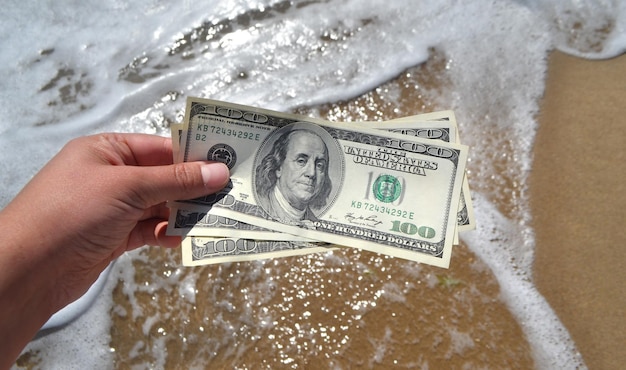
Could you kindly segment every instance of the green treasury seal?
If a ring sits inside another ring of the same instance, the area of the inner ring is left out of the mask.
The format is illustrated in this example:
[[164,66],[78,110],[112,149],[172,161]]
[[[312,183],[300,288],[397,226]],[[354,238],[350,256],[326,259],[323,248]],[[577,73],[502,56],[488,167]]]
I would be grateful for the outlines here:
[[391,203],[399,198],[402,192],[402,188],[399,180],[395,176],[389,175],[380,175],[375,181],[372,188],[374,196],[380,201],[386,203]]

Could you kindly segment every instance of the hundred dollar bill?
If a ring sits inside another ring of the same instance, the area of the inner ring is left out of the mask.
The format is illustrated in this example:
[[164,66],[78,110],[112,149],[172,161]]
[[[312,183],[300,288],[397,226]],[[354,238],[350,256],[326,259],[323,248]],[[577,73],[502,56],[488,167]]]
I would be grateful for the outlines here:
[[[456,136],[456,142],[460,144],[460,140],[458,138],[458,127],[456,123],[456,117],[453,111],[449,110],[445,110],[404,117],[392,120],[387,122],[408,122],[415,125],[423,126],[424,128],[445,129],[449,127],[453,127],[455,133],[448,136]],[[174,160],[175,162],[179,160],[178,155],[180,151],[180,145],[181,135],[185,125],[181,123],[174,123],[170,125],[173,146]],[[446,132],[423,133],[424,131],[414,133],[412,132],[405,132],[409,135],[431,139],[441,139],[447,142],[451,141],[445,139]],[[439,126],[435,127],[431,127],[430,122],[435,122],[438,121],[450,122],[452,125]],[[385,122],[368,122],[373,126],[385,124]],[[375,128],[383,128],[381,127],[372,127]],[[397,130],[391,130],[395,132]]]
[[231,184],[221,193],[197,199],[178,202],[179,206],[191,208],[266,228],[338,245],[354,247],[444,267],[448,267],[456,222],[456,216],[467,155],[467,147],[433,140],[422,140],[386,131],[356,127],[350,124],[328,123],[320,120],[223,102],[190,98],[187,105],[184,134],[181,144],[182,161],[221,160],[231,168]]
[[238,238],[258,240],[293,241],[311,242],[314,241],[301,236],[284,233],[254,225],[249,224],[225,217],[217,216],[206,211],[193,210],[172,206],[169,217],[167,234],[172,235],[185,235],[230,238]]
[[[247,224],[240,223],[234,220],[192,211],[173,209],[174,216],[169,225],[176,225],[172,229],[176,235],[187,235],[181,244],[183,260],[183,265],[190,266],[285,257],[310,253],[325,252],[334,249],[328,245],[324,246],[320,243],[314,243],[304,242],[305,238],[301,238],[302,242],[291,242],[297,240],[290,234],[285,234]],[[448,142],[453,141],[456,134],[456,127],[453,114],[450,110],[443,112],[435,112],[436,118],[431,114],[427,114],[428,118],[435,118],[446,122],[444,124],[421,120],[422,116],[405,117],[402,121],[406,123],[399,128],[393,124],[383,127],[391,131],[431,139],[438,139]],[[175,161],[180,147],[180,138],[183,128],[183,124],[171,124],[171,132]],[[245,235],[246,239],[203,237],[208,230],[214,233],[224,227],[235,229],[233,233],[223,233],[227,236]],[[364,124],[373,128],[387,124],[384,122],[374,122]],[[281,237],[291,241],[271,240],[277,236]],[[259,237],[268,240],[254,240]]]
[[[261,240],[307,241],[307,238],[285,233],[281,233],[227,218],[190,210],[174,208],[169,222],[168,233],[172,235],[187,235],[221,237],[254,239]],[[403,134],[426,139],[436,139],[448,142],[454,142],[456,135],[456,126],[448,121],[421,121],[416,118],[409,121],[369,122],[358,122],[354,124],[364,127],[375,128]],[[333,123],[328,122],[331,126]]]
[[[335,248],[321,247],[319,242],[315,244],[304,242],[306,238],[299,238],[290,234],[281,233],[247,224],[241,223],[235,220],[192,211],[172,209],[176,216],[170,221],[170,225],[176,225],[173,229],[173,234],[182,235],[188,235],[182,243],[184,264],[189,266],[218,263],[255,260],[266,258],[283,257],[308,253],[324,252]],[[456,134],[456,122],[452,111],[442,111],[393,120],[391,124],[387,122],[368,122],[363,125],[423,138],[442,140],[446,142],[454,141]],[[180,138],[183,128],[183,124],[172,124],[171,131],[175,159],[180,146]],[[203,235],[215,235],[231,237],[244,237],[247,239],[219,238],[208,238]],[[261,243],[260,239],[273,241],[269,244]],[[286,242],[301,240],[301,244]],[[271,252],[266,252],[267,246],[271,246]],[[395,122],[405,122],[398,127]],[[274,240],[278,237],[287,241]],[[433,119],[426,122],[422,119]],[[225,227],[227,231],[223,233]]]
[[[258,240],[291,241],[311,241],[305,238],[244,223],[224,217],[172,207],[172,213],[167,232],[172,235],[182,235],[242,238]],[[386,122],[361,122],[355,123],[368,127],[382,129],[422,138],[441,140],[447,142],[459,142],[455,117],[453,111],[442,111],[406,117]],[[470,202],[468,207],[465,197],[469,197],[469,189],[466,176],[464,179],[459,208],[457,212],[457,230],[461,231],[470,229],[474,227],[473,211]],[[175,159],[180,146],[180,135],[183,129],[183,124],[171,124],[172,136]],[[454,237],[453,244],[458,244],[458,231]],[[422,119],[432,119],[426,122]],[[471,202],[471,198],[467,199]]]
[[[457,218],[458,230],[461,231],[473,230],[476,226],[469,186],[469,182],[465,174]],[[422,120],[443,121],[449,122],[453,124],[455,128],[455,134],[456,138],[455,142],[459,144],[461,143],[460,137],[458,133],[458,127],[456,123],[456,117],[453,111],[448,110],[428,113],[414,116],[403,117],[389,121],[390,122],[411,122],[416,119]],[[441,139],[445,141],[445,136],[441,136]]]
[[219,238],[191,236],[183,239],[181,246],[182,250],[183,266],[193,266],[232,262],[250,261],[271,258],[285,257],[313,253],[327,252],[337,248],[325,243],[316,243],[260,240],[229,238]]
[[[309,239],[289,234],[281,233],[234,220],[205,213],[197,212],[177,208],[172,210],[173,215],[170,220],[168,232],[172,235],[185,235],[242,238],[264,240],[307,241]],[[407,117],[386,122],[359,122],[355,124],[367,127],[380,129],[421,138],[441,140],[447,142],[454,142],[457,135],[454,117],[452,111],[445,111],[422,115]],[[459,208],[457,212],[457,225],[459,230],[474,226],[470,221],[470,210],[464,197],[469,195],[469,189],[466,179],[464,179]],[[422,116],[440,119],[433,121],[421,121]],[[454,244],[458,244],[458,237],[455,233]],[[172,137],[178,139],[175,135],[173,132]]]
[[[385,122],[363,122],[362,124],[367,127],[377,128],[422,138],[439,140],[461,144],[456,123],[456,119],[452,111],[442,111],[414,116],[404,117]],[[457,221],[458,231],[465,231],[475,229],[475,220],[467,175],[465,175],[463,181],[460,201],[457,213]],[[445,124],[437,126],[433,123],[421,121],[424,117],[428,117],[434,121]]]

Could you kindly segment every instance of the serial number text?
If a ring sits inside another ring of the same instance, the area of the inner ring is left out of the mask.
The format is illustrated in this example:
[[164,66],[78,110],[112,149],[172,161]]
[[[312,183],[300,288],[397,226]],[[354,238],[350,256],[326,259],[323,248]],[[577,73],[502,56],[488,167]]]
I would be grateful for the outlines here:
[[[216,135],[228,136],[246,140],[256,141],[260,141],[261,136],[260,133],[250,132],[252,131],[239,130],[230,128],[226,128],[218,126],[203,124],[198,124],[197,131],[210,133]],[[202,135],[203,138],[207,136]],[[205,139],[203,140],[200,141],[205,141]]]
[[391,216],[398,217],[406,219],[413,220],[415,215],[413,211],[408,211],[368,202],[352,201],[351,208],[363,210],[370,212],[375,212],[383,214],[387,214]]

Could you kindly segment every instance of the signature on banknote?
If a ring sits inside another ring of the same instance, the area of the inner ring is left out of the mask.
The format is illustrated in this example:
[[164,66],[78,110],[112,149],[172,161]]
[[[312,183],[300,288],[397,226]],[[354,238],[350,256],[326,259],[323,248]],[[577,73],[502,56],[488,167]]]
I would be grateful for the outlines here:
[[383,223],[383,222],[378,219],[376,215],[372,215],[366,216],[358,215],[358,216],[351,212],[350,212],[345,215],[347,222],[351,224],[365,226],[374,227]]

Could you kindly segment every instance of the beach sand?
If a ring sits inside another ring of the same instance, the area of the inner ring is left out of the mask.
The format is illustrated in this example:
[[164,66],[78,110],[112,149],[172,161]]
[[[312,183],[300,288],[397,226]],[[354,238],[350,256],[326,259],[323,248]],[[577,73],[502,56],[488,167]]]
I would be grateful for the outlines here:
[[533,168],[530,183],[532,211],[537,242],[534,269],[534,279],[540,291],[546,298],[569,331],[589,369],[621,369],[626,363],[626,289],[623,284],[626,279],[626,249],[622,244],[626,238],[624,219],[626,214],[626,143],[626,56],[604,61],[583,60],[555,52],[550,57],[546,90],[539,116],[540,125],[535,144]]

